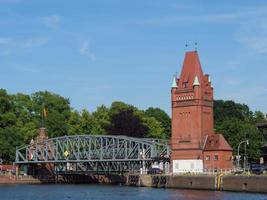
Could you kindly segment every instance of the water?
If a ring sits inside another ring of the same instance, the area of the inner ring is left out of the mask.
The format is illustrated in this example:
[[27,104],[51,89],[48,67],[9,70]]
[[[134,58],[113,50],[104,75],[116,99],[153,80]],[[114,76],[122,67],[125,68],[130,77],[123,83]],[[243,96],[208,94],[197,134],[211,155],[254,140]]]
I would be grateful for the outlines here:
[[242,193],[222,192],[208,191],[190,190],[168,189],[162,189],[139,187],[114,186],[108,185],[0,185],[0,200],[267,200],[267,195],[265,194]]

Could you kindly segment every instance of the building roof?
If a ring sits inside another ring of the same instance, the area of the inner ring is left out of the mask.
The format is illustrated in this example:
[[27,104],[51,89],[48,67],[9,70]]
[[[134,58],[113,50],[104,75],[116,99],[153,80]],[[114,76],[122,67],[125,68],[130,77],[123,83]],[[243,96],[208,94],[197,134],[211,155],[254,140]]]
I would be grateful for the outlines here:
[[197,75],[198,79],[198,80],[201,85],[203,78],[203,73],[200,62],[199,58],[198,53],[197,51],[189,51],[191,52],[186,52],[184,61],[180,76],[179,83],[179,87],[182,87],[183,83],[187,82],[188,83],[188,87],[193,87],[194,80]]
[[212,134],[214,135],[209,135],[206,142],[204,147],[204,151],[215,151],[213,150],[220,151],[232,151],[232,149],[230,145],[228,143],[223,136],[224,135],[218,134]]

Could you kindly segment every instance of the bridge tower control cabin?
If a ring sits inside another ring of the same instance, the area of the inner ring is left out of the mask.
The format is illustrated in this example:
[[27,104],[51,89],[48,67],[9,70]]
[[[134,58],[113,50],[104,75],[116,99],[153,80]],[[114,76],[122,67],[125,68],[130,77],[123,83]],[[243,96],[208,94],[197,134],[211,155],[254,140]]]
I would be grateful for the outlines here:
[[186,52],[184,61],[180,76],[179,78],[175,77],[172,84],[171,94],[172,108],[172,118],[171,157],[173,173],[194,172],[202,172],[205,170],[232,169],[232,149],[225,139],[221,134],[215,134],[213,124],[214,124],[213,115],[213,88],[208,75],[203,73],[197,51],[192,51],[190,52]]

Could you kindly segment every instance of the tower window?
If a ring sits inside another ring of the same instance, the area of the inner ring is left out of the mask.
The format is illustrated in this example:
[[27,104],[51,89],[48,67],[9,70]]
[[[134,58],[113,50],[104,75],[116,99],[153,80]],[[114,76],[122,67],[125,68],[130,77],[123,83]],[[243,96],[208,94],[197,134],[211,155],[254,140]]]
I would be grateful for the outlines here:
[[206,161],[209,161],[210,159],[210,155],[207,155],[206,157]]
[[188,82],[183,82],[182,84],[183,88],[187,88],[188,86]]
[[218,155],[214,155],[214,160],[217,161],[218,159]]

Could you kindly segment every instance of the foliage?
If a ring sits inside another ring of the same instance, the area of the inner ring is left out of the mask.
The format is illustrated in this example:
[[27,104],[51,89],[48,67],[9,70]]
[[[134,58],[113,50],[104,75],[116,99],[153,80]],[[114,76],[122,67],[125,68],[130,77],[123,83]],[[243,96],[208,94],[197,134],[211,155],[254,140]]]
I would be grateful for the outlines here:
[[155,108],[151,107],[146,110],[145,109],[145,114],[150,117],[154,117],[160,124],[163,129],[161,134],[164,134],[164,138],[169,138],[171,135],[171,120],[169,116],[166,112],[159,108]]
[[[135,137],[169,138],[171,134],[171,120],[168,114],[159,108],[149,108],[144,111],[123,102],[115,101],[108,107],[101,105],[92,113],[85,109],[78,111],[71,108],[69,100],[57,94],[46,91],[41,91],[28,95],[20,93],[9,95],[4,89],[0,89],[0,156],[7,163],[11,163],[15,158],[15,148],[20,145],[29,144],[30,140],[36,137],[40,126],[45,125],[49,137],[54,137],[66,135],[87,134],[101,134],[124,135]],[[247,152],[251,160],[257,160],[260,154],[260,148],[264,141],[263,132],[259,132],[254,124],[263,122],[265,118],[263,113],[259,111],[253,113],[247,105],[228,101],[218,100],[214,102],[214,108],[215,128],[216,132],[222,133],[229,142],[236,154],[238,143],[248,138],[250,143],[247,149]],[[242,155],[244,152],[244,144],[239,148]],[[45,108],[48,115],[44,118],[43,112]]]
[[145,137],[148,131],[148,127],[143,123],[143,120],[141,115],[139,111],[134,106],[128,105],[122,102],[113,102],[111,106],[109,116],[110,114],[110,124],[107,128],[108,133],[114,135],[125,135],[133,137]]
[[107,130],[106,130],[109,125],[110,127],[110,122],[109,109],[103,105],[99,107],[98,106],[97,111],[96,111],[92,113],[92,127],[91,134],[97,135],[102,134],[107,134]]
[[42,121],[43,114],[42,114],[44,109],[48,110],[47,111],[46,126],[48,132],[48,136],[51,137],[61,136],[66,134],[67,132],[67,124],[71,113],[70,104],[69,100],[56,94],[46,91],[44,92],[37,92],[31,95],[35,116],[38,120],[38,121]]
[[[232,147],[235,155],[237,155],[237,150],[239,143],[245,140],[249,139],[249,144],[247,147],[247,153],[249,160],[254,162],[258,162],[260,154],[261,149],[260,148],[265,141],[263,135],[256,127],[256,123],[264,121],[264,115],[261,111],[252,112],[247,105],[243,104],[236,103],[231,101],[216,100],[218,101],[214,101],[214,108],[215,128],[216,132],[223,134]],[[240,155],[244,155],[245,145],[240,145]]]

